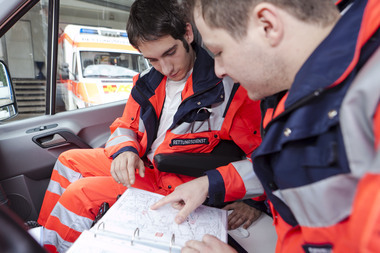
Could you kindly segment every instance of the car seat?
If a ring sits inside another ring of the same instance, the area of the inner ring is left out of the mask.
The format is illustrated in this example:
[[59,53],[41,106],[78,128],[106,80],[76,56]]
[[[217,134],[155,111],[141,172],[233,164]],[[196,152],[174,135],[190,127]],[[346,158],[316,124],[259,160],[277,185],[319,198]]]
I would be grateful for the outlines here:
[[5,205],[0,205],[0,248],[2,253],[47,253],[38,243],[27,231],[23,224],[22,220]]

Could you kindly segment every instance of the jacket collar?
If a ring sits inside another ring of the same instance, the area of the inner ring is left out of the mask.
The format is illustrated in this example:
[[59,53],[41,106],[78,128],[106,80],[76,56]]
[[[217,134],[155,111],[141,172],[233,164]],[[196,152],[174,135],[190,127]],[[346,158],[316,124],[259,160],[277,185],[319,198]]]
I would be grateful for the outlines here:
[[193,89],[194,93],[202,92],[209,89],[219,83],[222,79],[217,77],[214,71],[209,71],[214,69],[214,59],[210,56],[206,50],[199,46],[195,45],[194,49],[195,49],[197,57],[194,65],[193,74]]
[[297,74],[289,92],[289,95],[285,103],[285,108],[289,107],[304,97],[313,93],[318,90],[327,88],[333,84],[338,84],[338,81],[351,72],[359,57],[357,57],[362,45],[358,46],[359,42],[359,36],[361,31],[363,15],[367,2],[363,0],[357,0],[350,8],[339,20],[331,32],[306,61],[300,70]]

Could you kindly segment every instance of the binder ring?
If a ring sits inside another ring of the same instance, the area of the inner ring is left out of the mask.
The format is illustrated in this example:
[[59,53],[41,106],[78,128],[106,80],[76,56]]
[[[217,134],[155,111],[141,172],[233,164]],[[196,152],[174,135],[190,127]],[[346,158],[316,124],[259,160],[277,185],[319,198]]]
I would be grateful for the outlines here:
[[136,228],[134,232],[133,236],[131,240],[131,246],[133,246],[134,241],[136,237],[136,233],[137,235],[137,239],[139,236],[139,228]]
[[172,247],[174,246],[175,242],[175,234],[172,234],[172,235],[169,247],[169,253],[171,253]]
[[100,229],[100,227],[102,224],[102,228],[101,229],[104,230],[105,228],[105,224],[106,223],[102,222],[97,226],[97,229]]

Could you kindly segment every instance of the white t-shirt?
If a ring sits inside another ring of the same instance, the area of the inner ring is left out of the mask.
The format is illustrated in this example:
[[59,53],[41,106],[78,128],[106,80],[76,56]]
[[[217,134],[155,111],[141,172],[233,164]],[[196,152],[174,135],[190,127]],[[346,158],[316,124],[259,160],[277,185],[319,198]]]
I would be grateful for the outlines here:
[[192,72],[192,69],[185,77],[185,78],[179,81],[173,81],[168,78],[166,84],[166,95],[164,105],[162,111],[156,138],[152,144],[151,149],[148,153],[147,156],[150,161],[153,162],[153,157],[155,152],[158,147],[163,141],[167,132],[168,128],[172,125],[174,116],[177,111],[180,104],[182,100],[181,94],[185,86],[186,82],[188,78]]

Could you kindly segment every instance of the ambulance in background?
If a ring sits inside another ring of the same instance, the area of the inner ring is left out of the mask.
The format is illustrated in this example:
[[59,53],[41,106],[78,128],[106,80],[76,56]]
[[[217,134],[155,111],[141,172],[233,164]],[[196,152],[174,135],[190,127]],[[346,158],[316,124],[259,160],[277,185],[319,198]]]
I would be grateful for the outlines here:
[[57,86],[58,92],[62,94],[62,99],[65,105],[65,110],[71,110],[120,100],[128,98],[132,87],[132,77],[148,68],[150,63],[134,48],[130,45],[126,31],[105,28],[81,26],[75,25],[67,25],[59,39],[58,52],[58,78]]

